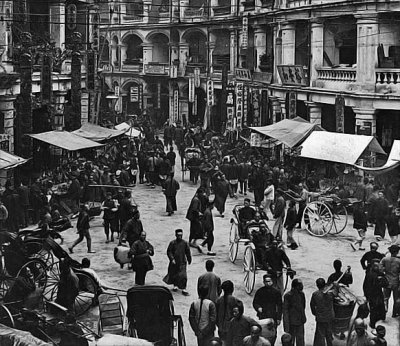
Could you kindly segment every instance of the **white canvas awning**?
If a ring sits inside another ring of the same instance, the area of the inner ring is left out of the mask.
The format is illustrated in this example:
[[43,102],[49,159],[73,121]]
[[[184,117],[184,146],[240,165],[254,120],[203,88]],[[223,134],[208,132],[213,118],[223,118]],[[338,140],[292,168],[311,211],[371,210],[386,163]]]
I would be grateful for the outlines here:
[[385,153],[375,137],[349,134],[316,131],[311,133],[309,137],[301,144],[301,157],[316,159],[354,165],[366,149],[376,153],[385,154]]
[[141,135],[141,131],[140,131],[133,127],[128,123],[127,122],[123,122],[123,123],[116,125],[115,128],[117,130],[123,131],[125,134],[126,135],[130,137],[138,137]]
[[80,129],[70,132],[84,138],[89,139],[95,141],[103,141],[117,137],[123,135],[125,131],[121,130],[116,130],[103,127],[93,124],[87,123],[82,125]]
[[400,165],[400,140],[394,140],[393,143],[387,162],[382,166],[378,167],[366,167],[355,165],[358,168],[371,174],[382,174],[388,172],[392,170]]
[[28,135],[33,138],[38,140],[60,148],[70,151],[76,151],[84,149],[99,147],[104,145],[94,141],[84,138],[72,133],[65,131],[49,131],[44,133],[34,134]]
[[13,168],[22,164],[26,163],[28,160],[2,150],[0,150],[0,170],[4,170]]

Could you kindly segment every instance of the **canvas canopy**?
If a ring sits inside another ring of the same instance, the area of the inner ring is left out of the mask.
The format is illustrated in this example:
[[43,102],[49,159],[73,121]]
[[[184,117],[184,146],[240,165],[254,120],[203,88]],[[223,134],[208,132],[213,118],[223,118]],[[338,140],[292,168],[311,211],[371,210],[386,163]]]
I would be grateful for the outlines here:
[[311,123],[305,120],[300,117],[297,117],[293,119],[285,119],[274,124],[266,126],[260,127],[250,127],[250,129],[268,137],[275,139],[291,148],[296,146],[300,144],[308,135],[314,131],[324,131],[319,125]]
[[387,161],[383,166],[377,167],[365,167],[356,165],[356,167],[367,172],[371,174],[382,174],[388,172],[392,170],[400,165],[400,140],[394,140],[389,156]]
[[138,130],[133,127],[128,123],[127,122],[123,122],[123,123],[116,125],[115,128],[116,130],[120,130],[124,132],[125,134],[126,135],[130,137],[139,137],[141,133],[142,132]]
[[10,169],[22,164],[23,164],[28,161],[27,160],[7,152],[2,150],[0,150],[0,170]]
[[80,129],[73,131],[72,132],[72,133],[84,138],[99,142],[114,138],[124,134],[125,131],[121,130],[116,130],[103,127],[93,124],[87,123],[82,125]]
[[320,132],[316,131],[311,133],[307,139],[301,144],[301,157],[316,159],[354,165],[366,149],[376,153],[386,154],[374,136],[368,136],[327,132]]
[[28,136],[38,140],[60,148],[70,151],[76,151],[84,149],[93,148],[103,146],[103,144],[98,143],[94,141],[84,138],[72,133],[64,131],[49,131],[44,133],[36,134],[32,134]]

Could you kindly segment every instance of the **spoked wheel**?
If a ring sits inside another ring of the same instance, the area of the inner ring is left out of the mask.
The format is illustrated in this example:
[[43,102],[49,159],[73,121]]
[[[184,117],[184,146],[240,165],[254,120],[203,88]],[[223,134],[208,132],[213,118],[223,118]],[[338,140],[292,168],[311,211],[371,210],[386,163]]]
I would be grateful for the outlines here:
[[0,271],[0,301],[3,301],[9,291],[10,291],[13,284],[15,280],[15,278],[13,278],[9,275],[5,269],[4,269]]
[[244,272],[244,281],[245,289],[246,293],[251,294],[254,288],[255,283],[256,267],[254,252],[251,246],[247,246],[245,249],[243,262]]
[[17,277],[19,277],[25,275],[26,270],[29,269],[33,275],[34,281],[37,289],[38,288],[43,290],[46,286],[47,282],[47,270],[46,265],[42,260],[38,259],[33,259],[28,262],[22,266],[17,275]]
[[0,305],[0,324],[6,325],[7,326],[13,328],[15,327],[15,324],[14,319],[10,311],[5,305],[1,304]]
[[334,234],[338,234],[340,233],[346,228],[348,220],[348,215],[346,207],[343,205],[338,205],[335,209],[335,211],[333,215],[334,220],[334,224],[330,232]]
[[232,221],[229,236],[229,258],[232,263],[234,263],[237,257],[239,244],[239,238],[238,225]]
[[74,307],[75,315],[78,316],[83,314],[89,310],[91,306],[95,305],[97,301],[98,297],[99,287],[93,277],[83,272],[75,272],[78,277],[79,281],[79,293],[75,300]]
[[332,213],[329,207],[323,202],[315,201],[308,204],[304,210],[302,219],[302,223],[305,225],[307,230],[311,235],[320,237],[324,236],[329,233],[333,225],[334,221]]
[[60,273],[59,262],[56,262],[51,265],[47,267],[47,282],[45,287],[43,291],[43,297],[46,301],[50,301],[55,300],[57,296],[58,286],[60,279]]
[[31,258],[36,258],[41,260],[48,265],[49,265],[53,264],[54,260],[53,254],[52,254],[50,250],[46,249],[43,242],[38,241],[34,240],[29,240],[24,242],[28,255]]

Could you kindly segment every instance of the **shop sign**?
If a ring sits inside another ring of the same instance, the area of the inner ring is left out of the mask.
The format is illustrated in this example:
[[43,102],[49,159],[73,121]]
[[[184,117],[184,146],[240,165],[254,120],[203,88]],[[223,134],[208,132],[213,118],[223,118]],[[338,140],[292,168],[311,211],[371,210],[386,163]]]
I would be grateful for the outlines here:
[[11,136],[8,134],[0,134],[0,149],[5,151],[9,151],[11,139]]
[[112,65],[108,64],[106,64],[102,66],[102,71],[105,72],[112,72]]
[[258,133],[251,133],[250,142],[250,146],[253,147],[261,147],[261,135]]
[[142,111],[143,107],[143,87],[140,83],[139,88],[139,109],[141,109]]
[[170,68],[170,78],[176,79],[178,76],[178,66],[174,65],[171,65]]
[[226,104],[227,106],[231,106],[233,107],[235,103],[235,87],[233,83],[231,83],[226,87],[227,97]]
[[179,90],[175,89],[177,90],[174,90],[173,107],[173,119],[175,123],[179,118]]
[[297,96],[296,92],[288,92],[286,98],[287,96],[286,102],[287,100],[286,107],[288,113],[287,116],[288,119],[292,119],[296,117],[297,109]]
[[257,89],[253,89],[251,93],[251,103],[253,107],[253,124],[250,125],[256,126],[260,126],[260,110],[259,95],[260,91]]
[[157,108],[160,109],[161,107],[161,83],[158,83],[157,86]]
[[114,92],[115,96],[119,97],[120,95],[120,87],[117,85],[115,85],[114,88]]
[[195,90],[195,81],[194,77],[189,77],[189,91],[188,100],[191,104],[192,103],[194,102]]
[[343,96],[341,95],[337,95],[335,99],[336,122],[336,132],[340,133],[344,133],[344,114],[345,100]]
[[243,83],[239,82],[237,82],[236,85],[236,126],[239,131],[242,127],[243,107]]
[[232,106],[228,106],[227,109],[227,116],[226,129],[229,130],[233,130],[234,122],[234,107]]
[[364,135],[371,136],[372,134],[372,122],[370,121],[365,121],[360,119],[356,119],[356,123],[357,133],[359,135]]
[[198,99],[197,94],[195,94],[194,101],[193,105],[192,112],[193,115],[197,115]]
[[195,68],[194,71],[194,84],[196,88],[199,88],[201,83],[200,78],[200,68]]
[[139,87],[137,86],[135,87],[130,87],[130,102],[134,103],[135,102],[139,102]]
[[252,81],[252,77],[251,73],[249,69],[239,68],[235,68],[235,78],[238,80],[248,81]]
[[243,49],[247,49],[248,45],[248,16],[246,15],[243,16],[242,25],[242,35],[241,46]]
[[213,82],[212,80],[208,80],[207,83],[207,102],[208,106],[213,106],[214,104],[214,87]]
[[165,66],[163,65],[157,65],[149,64],[145,64],[144,67],[144,72],[147,74],[151,74],[164,75],[165,73]]
[[305,78],[304,70],[302,65],[278,65],[277,67],[279,75],[281,79],[283,85],[304,86],[308,85],[307,84],[306,77]]
[[248,107],[248,103],[249,87],[246,85],[244,85],[243,90],[243,111],[242,122],[243,126],[247,126],[247,119]]

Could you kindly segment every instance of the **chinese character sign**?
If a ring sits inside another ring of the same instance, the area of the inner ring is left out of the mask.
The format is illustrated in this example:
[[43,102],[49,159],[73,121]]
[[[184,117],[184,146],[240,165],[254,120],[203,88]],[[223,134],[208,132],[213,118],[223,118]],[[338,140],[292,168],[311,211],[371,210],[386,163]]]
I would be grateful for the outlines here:
[[195,68],[194,71],[194,86],[197,88],[201,87],[200,86],[200,68]]
[[247,126],[247,119],[248,107],[248,103],[249,87],[245,85],[244,84],[243,91],[243,110],[242,121],[242,125]]
[[239,130],[242,128],[243,107],[243,83],[236,83],[236,125]]
[[340,133],[343,133],[344,131],[344,114],[345,100],[343,96],[341,95],[337,95],[335,99],[336,119],[336,131]]
[[248,18],[247,16],[243,16],[242,27],[242,37],[241,44],[242,48],[247,49],[248,45]]
[[189,77],[189,90],[188,101],[192,103],[193,101],[194,103],[195,90],[195,86],[194,77]]
[[139,87],[131,87],[130,90],[130,102],[139,102]]
[[174,90],[173,109],[173,120],[175,123],[178,119],[179,121],[179,90]]
[[214,104],[214,85],[212,80],[208,80],[207,83],[207,102],[208,106],[213,106]]

